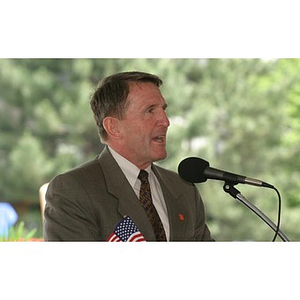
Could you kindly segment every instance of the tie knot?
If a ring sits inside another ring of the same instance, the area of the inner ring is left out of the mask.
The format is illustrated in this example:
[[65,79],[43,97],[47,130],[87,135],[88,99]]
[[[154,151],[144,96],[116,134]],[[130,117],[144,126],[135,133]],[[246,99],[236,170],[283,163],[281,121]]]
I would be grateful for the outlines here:
[[142,181],[146,181],[148,179],[148,175],[149,175],[147,171],[143,170],[140,170],[140,172],[138,176],[138,180],[139,179]]

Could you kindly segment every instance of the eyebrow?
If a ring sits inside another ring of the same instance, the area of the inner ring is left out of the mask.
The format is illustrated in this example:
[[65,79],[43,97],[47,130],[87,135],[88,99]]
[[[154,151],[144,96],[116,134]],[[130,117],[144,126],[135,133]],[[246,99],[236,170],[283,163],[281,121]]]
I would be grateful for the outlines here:
[[[158,104],[152,104],[148,106],[147,105],[146,109],[160,107],[160,105]],[[165,102],[161,107],[165,110],[168,106],[169,105]]]

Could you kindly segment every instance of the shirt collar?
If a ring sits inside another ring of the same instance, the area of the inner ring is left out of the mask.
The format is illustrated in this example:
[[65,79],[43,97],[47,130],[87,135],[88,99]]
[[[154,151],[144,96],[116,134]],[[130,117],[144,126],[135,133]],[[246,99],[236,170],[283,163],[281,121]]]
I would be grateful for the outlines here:
[[[140,169],[135,165],[119,154],[110,147],[108,145],[109,150],[116,161],[125,175],[131,186],[134,186],[135,184],[140,171]],[[145,169],[150,175],[151,172],[151,165]]]

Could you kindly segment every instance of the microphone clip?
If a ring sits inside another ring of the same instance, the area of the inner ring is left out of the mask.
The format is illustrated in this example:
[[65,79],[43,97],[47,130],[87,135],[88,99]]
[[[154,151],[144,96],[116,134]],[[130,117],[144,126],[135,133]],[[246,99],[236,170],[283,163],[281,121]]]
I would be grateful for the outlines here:
[[224,187],[223,185],[223,190],[227,193],[231,195],[232,197],[237,199],[238,194],[240,194],[240,192],[233,186],[238,184],[236,183],[231,183],[225,182]]

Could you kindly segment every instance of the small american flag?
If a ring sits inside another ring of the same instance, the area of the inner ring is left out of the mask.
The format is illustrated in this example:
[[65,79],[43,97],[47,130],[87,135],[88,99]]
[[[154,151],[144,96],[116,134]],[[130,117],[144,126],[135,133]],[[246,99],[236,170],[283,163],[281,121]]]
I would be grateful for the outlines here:
[[139,242],[146,241],[144,237],[143,236],[130,217],[126,216],[119,223],[115,229],[111,234],[107,240],[109,242]]

